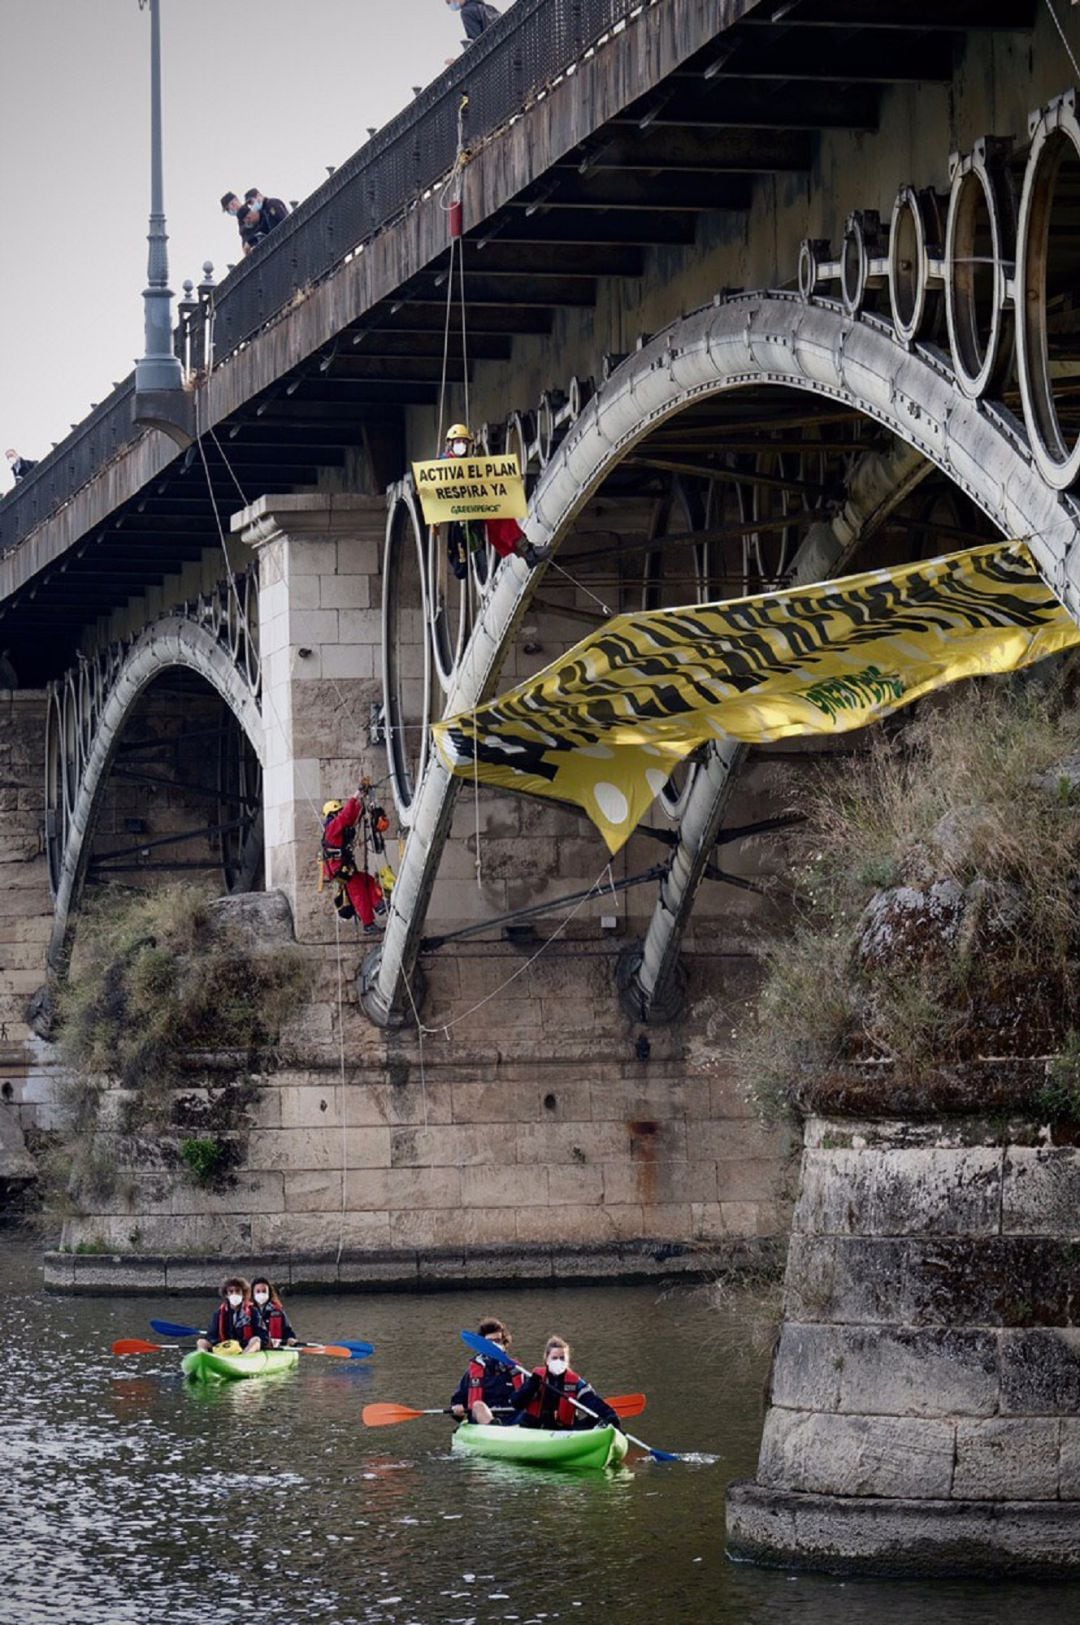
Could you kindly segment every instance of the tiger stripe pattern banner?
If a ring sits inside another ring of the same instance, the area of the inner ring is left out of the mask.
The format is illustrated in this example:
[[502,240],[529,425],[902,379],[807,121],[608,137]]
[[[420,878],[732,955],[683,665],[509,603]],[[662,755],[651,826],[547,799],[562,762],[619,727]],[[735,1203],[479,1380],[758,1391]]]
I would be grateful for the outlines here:
[[611,853],[619,850],[678,764],[708,741],[727,737],[764,744],[787,736],[851,732],[961,678],[1012,671],[1080,642],[1080,629],[1044,582],[1023,542],[999,542],[928,561],[738,600],[617,616],[533,677],[480,708],[434,724],[435,743],[449,770],[463,779],[579,805],[599,828]]

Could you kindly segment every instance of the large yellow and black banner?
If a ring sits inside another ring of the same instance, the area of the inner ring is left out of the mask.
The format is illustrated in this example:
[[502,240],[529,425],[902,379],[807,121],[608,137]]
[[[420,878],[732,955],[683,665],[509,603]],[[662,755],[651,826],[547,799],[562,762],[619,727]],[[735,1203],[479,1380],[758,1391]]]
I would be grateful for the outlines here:
[[793,735],[839,733],[856,729],[961,678],[1016,670],[1080,641],[1080,628],[1044,583],[1024,543],[1002,542],[920,563],[740,600],[617,616],[541,672],[485,706],[434,725],[437,747],[453,773],[482,783],[577,804],[594,820],[612,853],[621,847],[679,762],[707,741],[727,737],[758,744]]

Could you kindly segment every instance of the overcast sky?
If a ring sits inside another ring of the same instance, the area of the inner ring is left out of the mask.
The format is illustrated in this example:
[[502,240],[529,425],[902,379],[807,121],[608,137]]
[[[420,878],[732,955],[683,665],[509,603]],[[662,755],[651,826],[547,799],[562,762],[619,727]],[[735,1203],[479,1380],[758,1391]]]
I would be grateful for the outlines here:
[[[10,445],[32,459],[42,456],[126,374],[141,351],[149,182],[149,14],[134,0],[0,0],[0,454]],[[304,198],[364,141],[367,126],[381,126],[412,99],[412,85],[427,84],[458,51],[463,28],[442,0],[162,0],[165,178],[171,286],[178,297],[184,278],[198,280],[203,260],[213,259],[219,277],[239,253],[235,222],[220,212],[219,196],[254,186],[288,201]],[[0,491],[10,485],[7,462],[0,456]]]

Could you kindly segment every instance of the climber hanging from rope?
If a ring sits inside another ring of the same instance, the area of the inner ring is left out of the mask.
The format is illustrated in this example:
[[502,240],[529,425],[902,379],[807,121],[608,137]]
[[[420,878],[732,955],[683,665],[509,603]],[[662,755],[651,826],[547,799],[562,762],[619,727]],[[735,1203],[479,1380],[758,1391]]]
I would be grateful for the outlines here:
[[363,780],[357,793],[343,803],[337,799],[329,799],[322,808],[324,824],[321,843],[319,889],[327,880],[334,883],[333,903],[339,916],[347,920],[358,916],[366,934],[375,934],[383,928],[375,919],[377,914],[385,914],[389,892],[394,882],[393,870],[384,861],[378,879],[368,871],[369,853],[377,858],[385,855],[385,835],[390,823],[384,811],[370,799],[370,784]]
[[[531,569],[535,568],[549,557],[550,549],[529,544],[515,518],[496,518],[487,520],[455,521],[446,525],[447,554],[451,570],[457,579],[464,579],[467,573],[469,555],[477,551],[486,541],[501,559],[515,555],[524,558]],[[455,423],[448,429],[440,459],[466,459],[476,455],[474,436],[466,423]]]

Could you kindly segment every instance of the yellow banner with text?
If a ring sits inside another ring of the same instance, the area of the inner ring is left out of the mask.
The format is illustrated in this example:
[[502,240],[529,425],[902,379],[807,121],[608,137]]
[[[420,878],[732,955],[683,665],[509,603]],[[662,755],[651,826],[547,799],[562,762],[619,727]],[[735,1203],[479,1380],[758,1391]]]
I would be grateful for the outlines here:
[[522,477],[516,455],[488,457],[444,458],[412,463],[414,483],[421,502],[425,522],[430,525],[456,521],[499,519],[524,519],[527,514],[527,501]]

